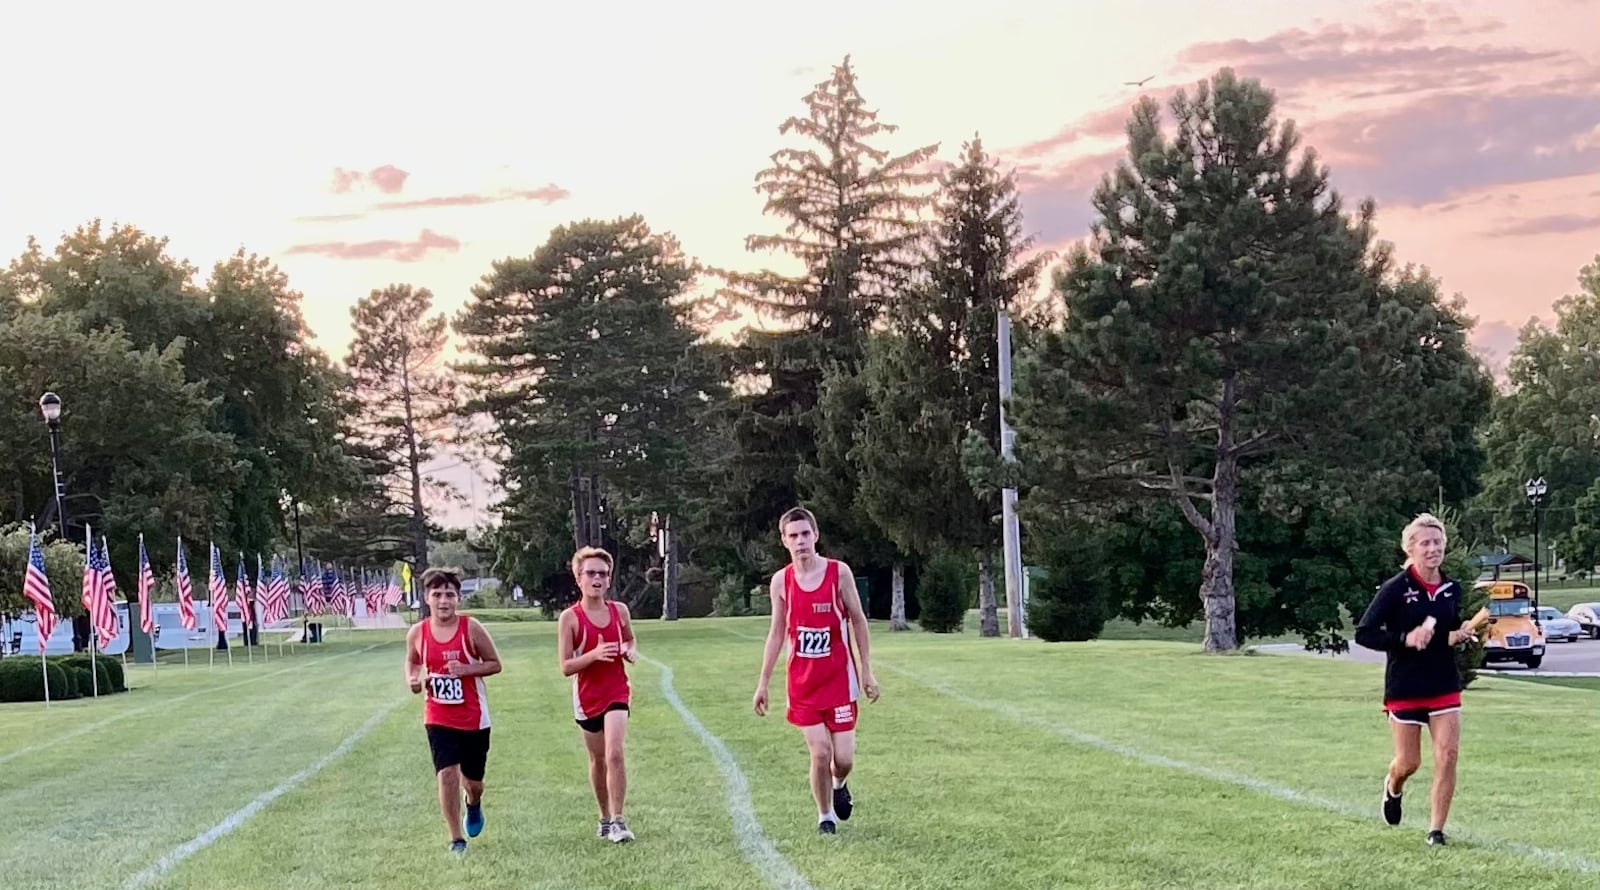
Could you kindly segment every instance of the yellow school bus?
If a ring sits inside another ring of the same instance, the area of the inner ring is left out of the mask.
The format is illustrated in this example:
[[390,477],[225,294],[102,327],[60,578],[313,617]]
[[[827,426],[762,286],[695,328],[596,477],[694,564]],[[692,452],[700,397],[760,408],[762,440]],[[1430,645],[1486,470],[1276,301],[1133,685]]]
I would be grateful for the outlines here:
[[1529,587],[1521,582],[1501,580],[1497,581],[1480,581],[1474,586],[1478,589],[1487,589],[1489,596],[1489,617],[1484,652],[1484,662],[1519,662],[1530,668],[1538,668],[1542,662],[1546,646],[1542,631],[1535,618],[1533,602]]

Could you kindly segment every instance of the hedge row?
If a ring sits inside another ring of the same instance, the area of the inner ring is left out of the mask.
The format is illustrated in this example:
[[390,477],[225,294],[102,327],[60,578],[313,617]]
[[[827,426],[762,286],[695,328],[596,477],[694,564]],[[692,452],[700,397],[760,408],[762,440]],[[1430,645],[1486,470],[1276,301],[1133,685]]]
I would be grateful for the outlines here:
[[[92,662],[88,653],[47,658],[44,670],[48,675],[50,700],[63,700],[93,695],[97,681],[100,695],[126,691],[125,678],[120,660],[106,656],[98,656]],[[0,702],[18,702],[43,701],[45,697],[44,678],[41,673],[40,661],[37,656],[14,656],[0,659]]]

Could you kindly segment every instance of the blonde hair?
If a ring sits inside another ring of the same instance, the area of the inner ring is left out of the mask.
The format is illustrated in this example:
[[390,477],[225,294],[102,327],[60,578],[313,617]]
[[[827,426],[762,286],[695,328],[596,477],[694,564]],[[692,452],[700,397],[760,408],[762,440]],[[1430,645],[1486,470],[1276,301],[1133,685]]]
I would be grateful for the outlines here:
[[1439,532],[1443,543],[1447,544],[1448,536],[1443,522],[1431,513],[1424,512],[1418,515],[1406,525],[1401,535],[1401,550],[1407,554],[1406,561],[1407,566],[1411,565],[1412,560],[1409,554],[1409,548],[1423,531],[1433,529]]
[[614,564],[612,556],[606,550],[590,546],[581,548],[574,554],[571,563],[571,571],[576,578],[581,572],[583,563],[589,559],[599,559],[605,563],[608,571],[614,571]]

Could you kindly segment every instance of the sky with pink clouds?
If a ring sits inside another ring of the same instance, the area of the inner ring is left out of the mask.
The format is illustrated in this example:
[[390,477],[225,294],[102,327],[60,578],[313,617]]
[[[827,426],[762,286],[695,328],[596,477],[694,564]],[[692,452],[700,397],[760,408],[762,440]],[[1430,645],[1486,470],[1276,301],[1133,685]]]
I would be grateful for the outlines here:
[[883,146],[895,151],[937,142],[948,161],[974,133],[1020,178],[1027,224],[1044,246],[1062,246],[1086,233],[1091,189],[1120,153],[1127,113],[1141,92],[1163,98],[1227,65],[1270,86],[1349,200],[1376,198],[1381,236],[1395,243],[1400,260],[1428,266],[1480,318],[1479,345],[1503,356],[1522,324],[1574,289],[1578,268],[1600,253],[1600,0],[1481,2],[1074,0],[975,3],[817,0],[801,6],[732,0],[550,4],[440,3],[290,0],[236,15],[191,3],[54,2],[8,9],[0,88],[11,121],[0,155],[0,257],[21,253],[30,234],[47,242],[98,216],[171,238],[170,252],[203,268],[241,247],[273,257],[305,296],[304,313],[320,347],[342,359],[355,300],[393,281],[430,287],[440,310],[454,314],[495,259],[531,253],[562,222],[639,213],[711,267],[787,268],[780,260],[744,252],[745,235],[776,230],[752,184],[805,93],[848,53],[868,103],[900,128]]

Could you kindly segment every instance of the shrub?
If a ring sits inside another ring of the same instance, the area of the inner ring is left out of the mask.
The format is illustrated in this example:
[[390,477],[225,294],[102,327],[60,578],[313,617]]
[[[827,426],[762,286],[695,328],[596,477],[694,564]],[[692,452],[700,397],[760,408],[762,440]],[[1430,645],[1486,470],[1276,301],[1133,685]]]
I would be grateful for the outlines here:
[[1103,630],[1110,614],[1103,586],[1064,567],[1036,574],[1030,584],[1026,620],[1029,632],[1045,641],[1085,641],[1097,638]]
[[[718,583],[714,608],[712,615],[718,617],[730,617],[756,615],[771,615],[771,600],[769,586],[761,585],[745,590],[743,579],[738,576],[726,576]],[[746,595],[749,600],[749,605],[745,606]]]
[[87,652],[56,659],[65,667],[77,668],[83,670],[85,683],[79,693],[83,695],[92,695],[97,688],[90,683],[98,682],[98,691],[101,695],[126,691],[125,679],[122,667],[119,660],[108,656],[96,656],[93,663],[96,676],[90,677],[91,661]]
[[[44,701],[44,684],[38,657],[12,656],[0,660],[0,702]],[[44,670],[48,673],[52,699],[70,697],[65,694],[70,688],[65,670],[58,664],[48,661]]]
[[919,577],[915,595],[920,607],[919,625],[926,631],[939,633],[960,632],[963,628],[968,599],[964,578],[967,574],[965,561],[949,553],[940,553],[928,561]]

